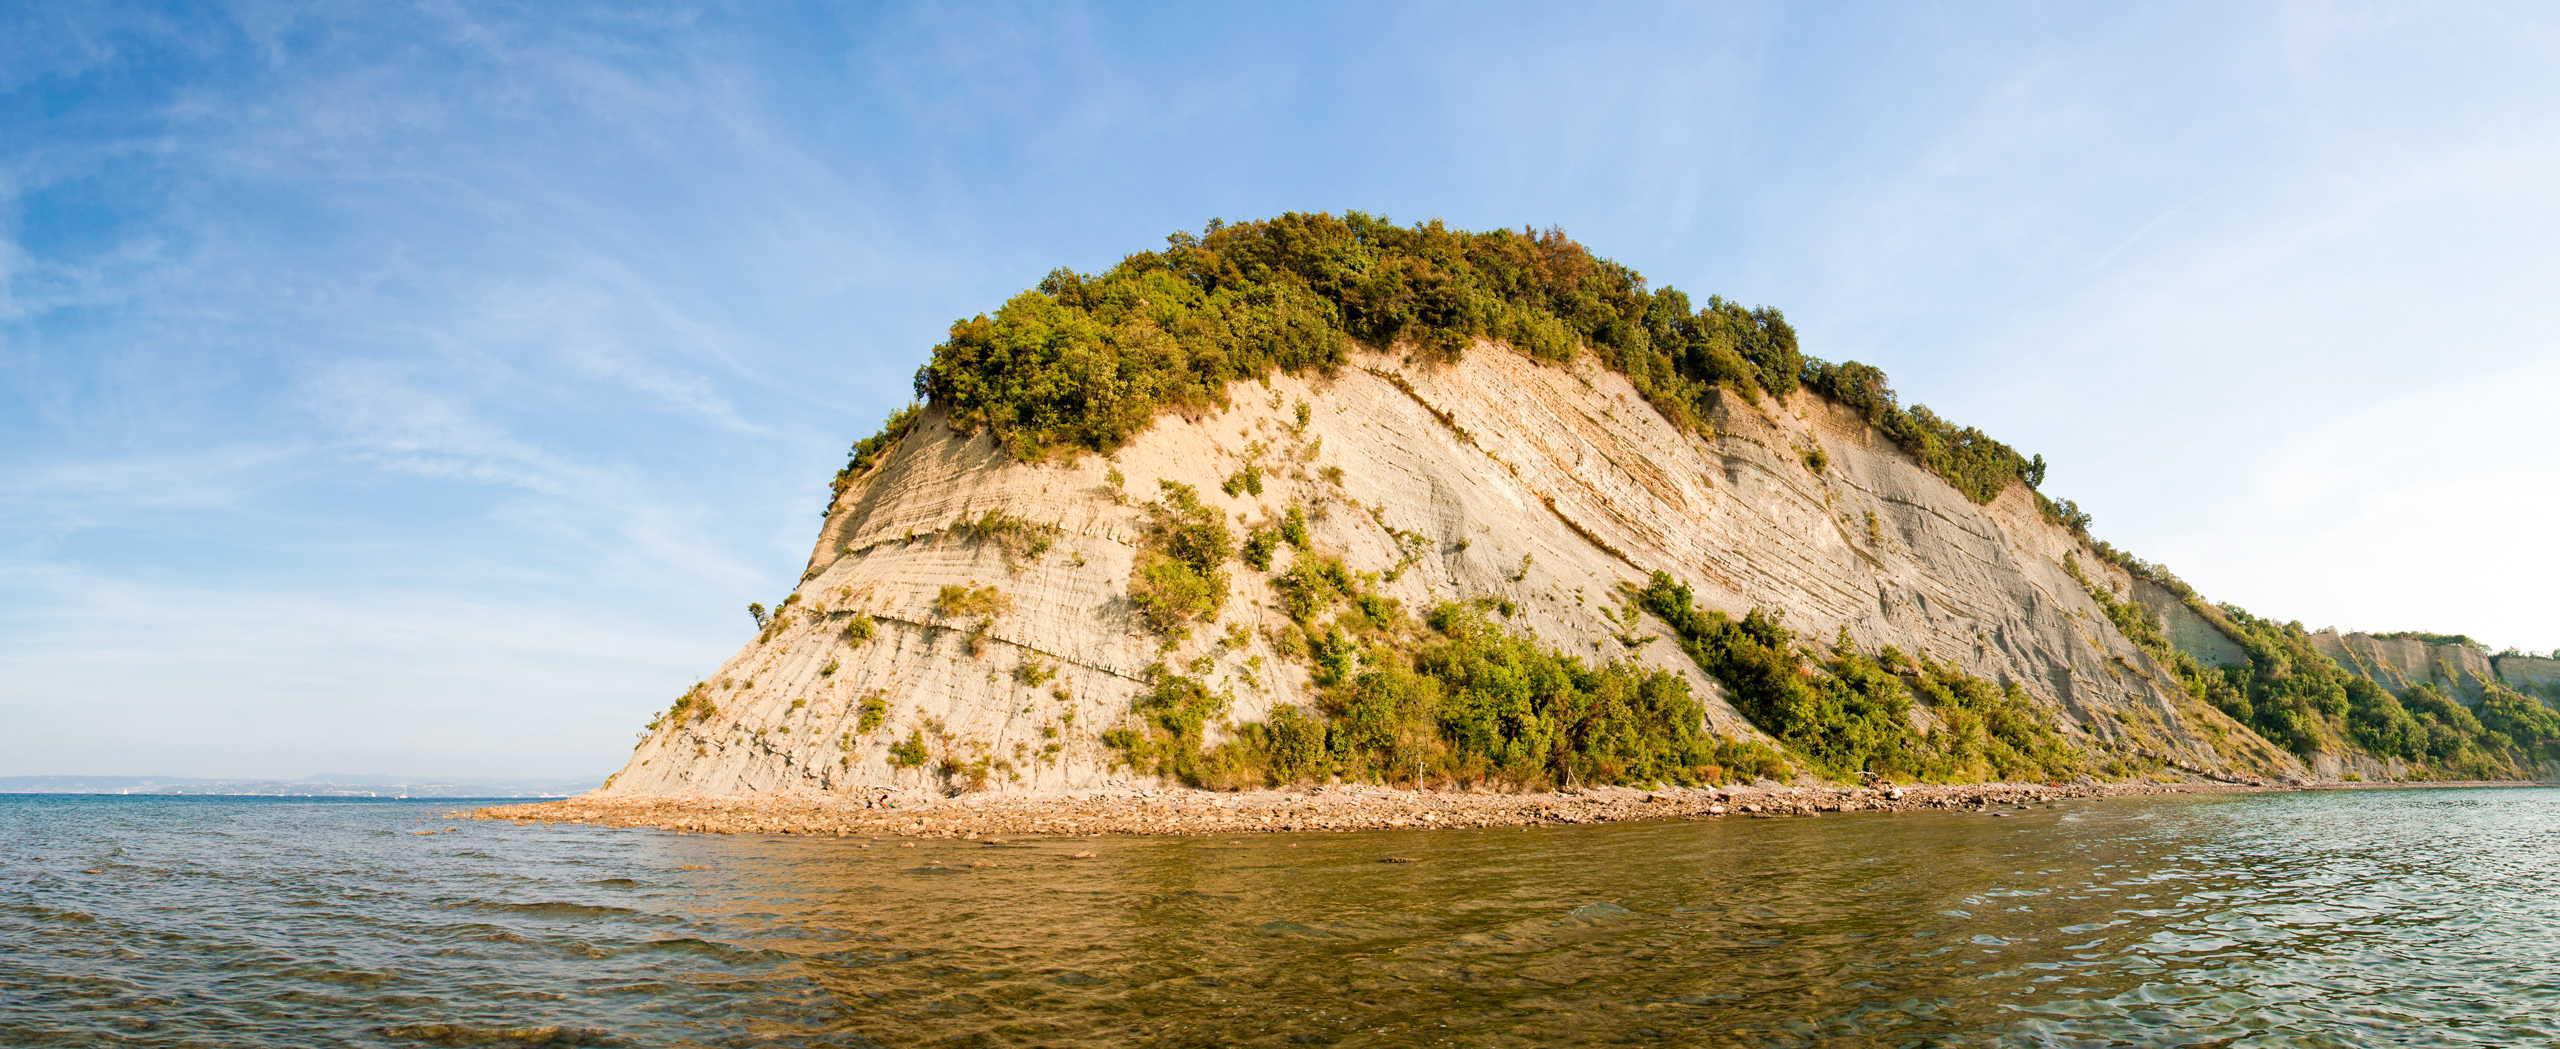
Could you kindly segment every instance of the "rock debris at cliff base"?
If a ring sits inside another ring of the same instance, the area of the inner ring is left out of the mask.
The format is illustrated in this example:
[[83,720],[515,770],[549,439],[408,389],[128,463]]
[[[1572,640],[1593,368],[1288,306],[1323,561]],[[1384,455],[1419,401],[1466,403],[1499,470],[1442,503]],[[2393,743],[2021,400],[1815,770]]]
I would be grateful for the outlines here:
[[1603,788],[1532,794],[1400,791],[1374,787],[1326,787],[1297,791],[1213,792],[1183,789],[1112,790],[1064,795],[972,794],[949,799],[911,791],[845,796],[782,794],[737,797],[608,795],[482,809],[467,813],[471,819],[654,828],[681,832],[875,837],[976,838],[1011,835],[1210,835],[1398,829],[1522,827],[1661,819],[1754,818],[1832,813],[1970,810],[1992,814],[2071,799],[2175,793],[2240,793],[2282,788],[2210,783],[2142,783],[1936,785],[1889,788]]

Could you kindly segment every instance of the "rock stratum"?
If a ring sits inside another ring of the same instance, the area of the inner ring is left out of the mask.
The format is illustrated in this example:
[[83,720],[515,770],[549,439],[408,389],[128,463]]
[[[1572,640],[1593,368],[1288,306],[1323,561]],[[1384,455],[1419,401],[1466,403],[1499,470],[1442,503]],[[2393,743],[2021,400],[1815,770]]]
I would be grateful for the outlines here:
[[[1128,591],[1151,521],[1144,503],[1163,480],[1193,486],[1202,502],[1243,523],[1304,509],[1311,546],[1383,575],[1377,591],[1415,609],[1450,600],[1507,602],[1507,627],[1593,661],[1623,659],[1686,677],[1714,734],[1767,740],[1652,617],[1631,615],[1627,592],[1661,571],[1692,586],[1703,609],[1781,609],[1798,634],[1923,655],[1983,679],[2022,685],[2039,716],[2073,746],[2188,777],[2234,781],[2307,778],[2306,764],[2178,687],[2174,675],[2112,624],[2065,562],[2128,593],[2135,579],[2086,555],[2080,537],[2047,520],[2023,485],[1978,506],[1851,411],[1809,390],[1778,398],[1715,397],[1703,430],[1674,427],[1620,376],[1587,360],[1554,367],[1487,342],[1445,365],[1368,352],[1334,373],[1239,384],[1227,409],[1164,417],[1113,454],[1032,463],[1013,458],[989,432],[955,429],[934,408],[830,507],[802,580],[768,627],[699,687],[710,715],[662,719],[603,793],[711,795],[937,785],[1067,791],[1140,781],[1101,735],[1126,721],[1155,664],[1186,666],[1233,699],[1227,721],[1245,723],[1312,700],[1311,668],[1282,654],[1275,639],[1287,626],[1267,573],[1229,562],[1230,593],[1215,619],[1172,646],[1142,626]],[[1002,611],[990,616],[944,614],[944,588],[997,588]],[[1055,530],[1035,543],[974,528],[991,510]],[[1219,489],[1251,462],[1265,475],[1260,495]],[[892,750],[912,737],[925,740],[932,759],[918,766]]]

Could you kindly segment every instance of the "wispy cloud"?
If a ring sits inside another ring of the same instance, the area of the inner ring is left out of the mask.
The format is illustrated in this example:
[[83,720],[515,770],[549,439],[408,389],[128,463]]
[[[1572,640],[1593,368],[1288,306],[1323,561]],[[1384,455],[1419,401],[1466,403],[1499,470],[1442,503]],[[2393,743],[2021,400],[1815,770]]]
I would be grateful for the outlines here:
[[[351,755],[518,753],[581,761],[734,641],[738,606],[788,586],[842,450],[906,397],[906,376],[954,318],[990,308],[1055,265],[1095,268],[1209,217],[1350,206],[1484,226],[1556,223],[1668,284],[1786,307],[1816,354],[1884,362],[1905,393],[2054,460],[2053,488],[2099,510],[2101,532],[2264,614],[2349,625],[2427,625],[2543,648],[2560,642],[2536,517],[2553,509],[2526,480],[2560,471],[2548,439],[2560,193],[2549,12],[2494,5],[2439,11],[2166,4],[2119,8],[1624,8],[1607,18],[1520,8],[826,8],[434,3],[401,7],[53,8],[0,15],[0,98],[19,119],[0,149],[0,659],[30,691],[0,704],[153,760],[214,745],[237,763],[151,770],[302,775],[335,740]],[[548,744],[466,725],[541,710]]]

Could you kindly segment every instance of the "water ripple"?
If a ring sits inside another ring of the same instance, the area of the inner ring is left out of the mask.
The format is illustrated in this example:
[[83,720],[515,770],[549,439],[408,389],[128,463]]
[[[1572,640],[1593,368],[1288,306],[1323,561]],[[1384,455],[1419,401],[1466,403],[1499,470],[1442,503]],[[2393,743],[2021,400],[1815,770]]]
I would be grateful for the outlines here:
[[924,843],[894,852],[855,841],[743,838],[445,821],[442,802],[0,797],[0,1045],[1120,1045],[1667,1044],[1733,1046],[2553,1045],[2560,1032],[2560,790],[2296,794],[2087,802],[1990,821],[1955,813],[1449,832],[1274,836],[1232,845],[1184,839]]

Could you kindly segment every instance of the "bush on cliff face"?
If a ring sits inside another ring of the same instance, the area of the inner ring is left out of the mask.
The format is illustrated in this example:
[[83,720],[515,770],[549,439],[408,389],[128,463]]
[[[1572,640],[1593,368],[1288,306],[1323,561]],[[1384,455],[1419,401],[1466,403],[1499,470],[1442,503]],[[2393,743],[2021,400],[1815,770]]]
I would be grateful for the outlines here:
[[1231,698],[1158,666],[1150,689],[1133,707],[1136,723],[1107,732],[1104,740],[1133,768],[1212,788],[1342,779],[1437,785],[1473,783],[1532,789],[1570,784],[1714,783],[1736,778],[1791,776],[1780,756],[1764,747],[1715,738],[1702,731],[1703,713],[1680,676],[1614,662],[1591,666],[1494,627],[1479,608],[1445,603],[1418,624],[1389,604],[1365,605],[1355,593],[1334,621],[1315,626],[1320,660],[1329,651],[1339,660],[1319,692],[1316,717],[1296,707],[1278,707],[1266,722],[1227,726],[1226,741],[1206,747],[1206,726],[1226,709]]
[[1196,414],[1226,403],[1227,384],[1280,371],[1331,373],[1347,361],[1352,343],[1407,348],[1428,359],[1453,360],[1477,339],[1499,340],[1542,362],[1563,363],[1586,350],[1623,375],[1674,425],[1695,431],[1719,387],[1753,401],[1808,385],[1857,408],[1927,465],[1979,502],[1989,502],[2013,479],[2039,485],[2044,467],[1974,429],[1956,427],[1920,406],[1902,409],[1880,370],[1853,362],[1836,366],[1803,357],[1792,329],[1775,308],[1748,308],[1711,296],[1702,307],[1673,288],[1651,289],[1636,271],[1592,254],[1558,230],[1460,232],[1435,221],[1407,227],[1355,211],[1341,215],[1296,213],[1171,235],[1163,250],[1133,254],[1103,274],[1056,271],[994,312],[958,322],[916,377],[917,394],[944,408],[957,426],[990,428],[1020,458],[1117,448],[1167,409]]
[[2518,747],[2538,761],[2560,761],[2560,713],[2537,699],[2493,683],[2487,683],[2488,694],[2481,704],[2478,717],[2488,729],[2506,736]]
[[[1998,686],[1922,657],[1914,660],[1888,647],[1878,659],[1856,652],[1844,634],[1832,647],[1828,663],[1810,662],[1778,615],[1756,610],[1737,621],[1723,613],[1699,611],[1688,588],[1658,571],[1636,599],[1671,628],[1692,660],[1727,687],[1728,696],[1746,717],[1823,775],[1841,781],[1872,775],[1893,780],[2053,780],[2080,774],[2085,759],[2038,719],[2028,696],[2014,683]],[[1926,734],[1913,727],[1911,716],[1915,694],[1937,723]]]
[[1139,552],[1127,590],[1146,628],[1171,640],[1186,637],[1194,624],[1214,619],[1227,598],[1229,583],[1222,564],[1235,552],[1232,535],[1221,512],[1200,503],[1195,487],[1168,480],[1158,482],[1166,498],[1148,506],[1151,519],[1145,547]]
[[894,767],[900,769],[912,769],[924,765],[930,756],[921,730],[911,730],[909,737],[889,748],[888,761]]

